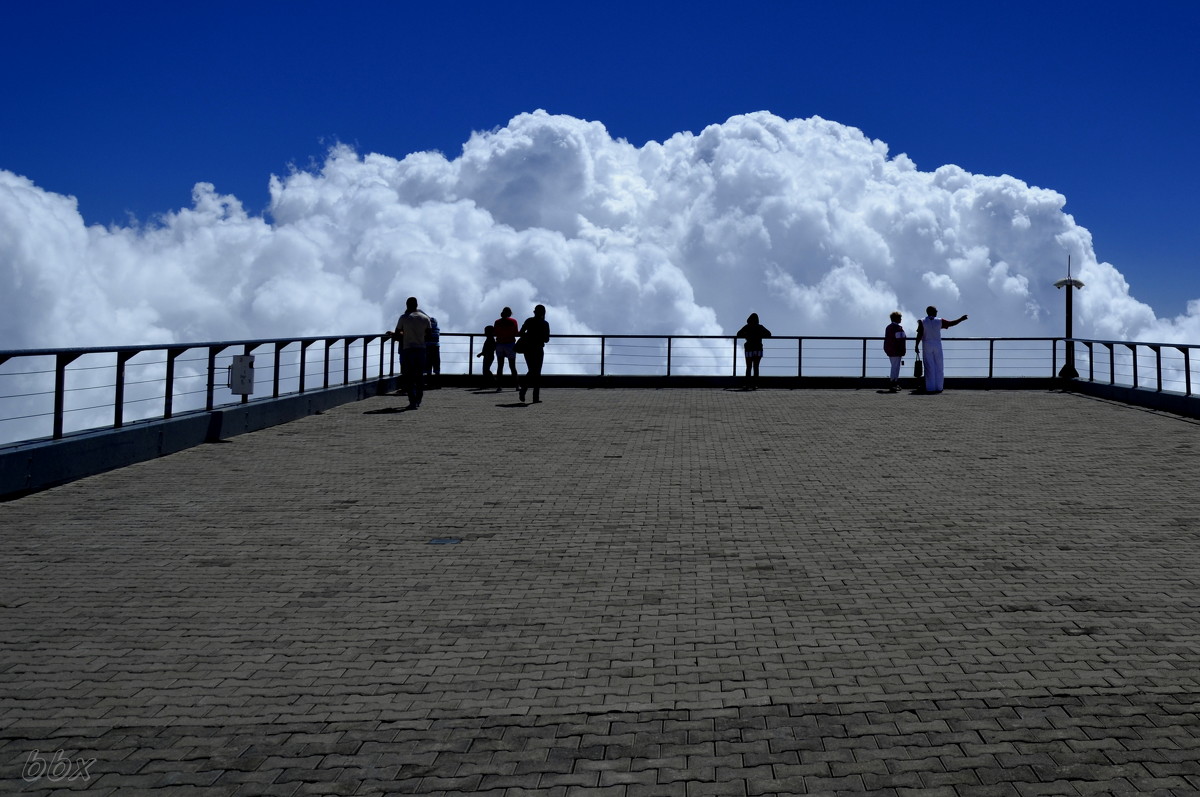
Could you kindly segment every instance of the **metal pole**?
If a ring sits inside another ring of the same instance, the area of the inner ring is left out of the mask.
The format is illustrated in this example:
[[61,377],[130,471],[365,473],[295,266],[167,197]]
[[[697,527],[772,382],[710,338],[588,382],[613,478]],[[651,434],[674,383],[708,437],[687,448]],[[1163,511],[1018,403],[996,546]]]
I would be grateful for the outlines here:
[[52,434],[54,439],[62,439],[64,432],[65,396],[65,371],[67,366],[81,355],[77,354],[65,353],[57,353],[56,358],[54,401],[53,428]]
[[164,418],[168,418],[172,417],[175,364],[175,359],[187,349],[181,348],[171,348],[167,350],[166,375],[164,397]]
[[[245,344],[243,347],[243,353],[248,356],[252,354],[254,346],[250,344]],[[246,405],[249,401],[249,394],[243,394],[241,397],[241,403]],[[276,370],[277,373],[277,367]]]
[[305,392],[306,384],[306,352],[313,341],[301,342],[300,355],[299,393]]
[[1184,346],[1180,346],[1176,348],[1183,354],[1185,379],[1185,395],[1190,397],[1192,393],[1191,366],[1190,365],[1190,349]]
[[121,428],[123,424],[123,408],[125,392],[126,372],[126,362],[140,352],[118,352],[117,357],[116,380],[114,402],[114,428]]
[[276,341],[274,346],[273,359],[273,398],[278,398],[280,394],[280,354],[282,349],[290,343],[285,341]]
[[219,351],[223,350],[224,346],[210,346],[208,349],[208,374],[206,390],[206,411],[213,411],[215,403],[215,380],[216,358]]
[[1066,343],[1065,362],[1063,367],[1058,373],[1059,377],[1066,379],[1077,379],[1079,375],[1075,367],[1073,331],[1073,293],[1075,289],[1081,289],[1085,284],[1071,276],[1071,259],[1069,254],[1068,259],[1068,278],[1055,283],[1056,288],[1066,288],[1066,308],[1065,331]]

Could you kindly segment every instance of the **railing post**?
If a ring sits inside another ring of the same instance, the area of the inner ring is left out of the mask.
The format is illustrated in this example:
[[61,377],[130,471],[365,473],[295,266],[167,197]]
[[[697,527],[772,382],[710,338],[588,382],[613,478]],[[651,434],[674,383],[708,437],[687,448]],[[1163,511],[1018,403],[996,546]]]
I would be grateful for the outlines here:
[[171,418],[173,410],[173,395],[175,367],[175,359],[187,349],[182,348],[173,347],[167,350],[166,373],[164,395],[164,419]]
[[669,378],[671,374],[672,346],[672,337],[668,335],[667,340],[666,374]]
[[364,336],[363,341],[362,364],[361,381],[364,382],[367,380],[368,360],[368,348],[371,337]]
[[1054,377],[1058,375],[1057,358],[1057,344],[1060,339],[1058,338],[1052,338],[1052,363],[1051,376]]
[[381,335],[379,338],[380,344],[379,343],[378,366],[378,378],[382,379],[384,375],[384,356],[385,340]]
[[276,341],[274,345],[273,358],[273,398],[278,398],[280,394],[280,354],[282,349],[288,345],[291,341]]
[[1137,349],[1136,344],[1125,344],[1132,350],[1132,363],[1133,367],[1132,372],[1132,387],[1136,389],[1139,385]]
[[605,360],[606,340],[605,336],[601,335],[600,338],[601,349],[600,356],[600,376],[605,376]]
[[123,410],[126,376],[126,363],[139,352],[134,351],[130,352],[117,352],[116,377],[114,391],[114,428],[121,428],[123,424]]
[[862,340],[862,357],[861,378],[866,378],[867,374],[867,344],[868,340],[865,336]]
[[804,340],[802,337],[797,339],[798,352],[797,357],[797,376],[798,378],[802,377],[802,369],[803,357],[802,353]]
[[62,439],[64,431],[65,397],[65,371],[67,366],[81,355],[61,352],[56,355],[53,425],[53,439]]
[[1192,393],[1191,368],[1190,363],[1190,348],[1185,346],[1177,346],[1176,348],[1183,354],[1185,379],[1185,395],[1190,397]]
[[1089,367],[1089,382],[1094,382],[1094,354],[1092,341],[1085,341],[1084,344],[1088,351]]
[[349,384],[349,370],[350,364],[349,355],[349,351],[353,338],[347,338],[343,339],[343,385]]
[[473,333],[469,335],[468,344],[468,375],[473,376],[474,351],[473,351],[475,335]]
[[306,388],[306,370],[307,350],[314,341],[302,341],[300,351],[300,362],[299,393],[304,393]]
[[1161,393],[1163,388],[1162,373],[1161,347],[1157,346],[1150,346],[1149,348],[1155,352],[1156,368],[1156,392]]
[[737,339],[735,336],[732,340],[732,369],[731,376],[735,378],[737,377],[738,368],[737,353]]
[[994,348],[995,338],[989,338],[989,362],[988,377],[989,383],[994,377]]
[[329,355],[331,347],[339,338],[327,338],[325,341],[324,361],[323,370],[324,373],[323,386],[327,390],[330,385],[330,373],[329,369],[330,363]]
[[211,412],[214,408],[215,404],[216,366],[216,358],[218,354],[225,347],[217,346],[208,346],[207,364],[206,411]]
[[[243,345],[243,352],[245,356],[251,356],[255,346],[248,343]],[[242,394],[240,404],[246,404],[249,402],[249,394]]]

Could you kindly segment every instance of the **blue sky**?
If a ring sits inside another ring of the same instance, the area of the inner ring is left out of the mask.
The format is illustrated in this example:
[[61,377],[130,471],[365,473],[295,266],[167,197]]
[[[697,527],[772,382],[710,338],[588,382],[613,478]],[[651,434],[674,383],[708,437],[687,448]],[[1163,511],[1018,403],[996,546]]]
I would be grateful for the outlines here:
[[1200,128],[1200,3],[1007,2],[1003,3],[555,3],[211,2],[207,3],[61,2],[6,4],[6,40],[0,54],[0,167],[27,177],[45,190],[75,196],[88,223],[143,221],[190,204],[193,183],[206,181],[262,213],[270,175],[319,162],[336,141],[396,157],[431,148],[455,157],[472,131],[502,127],[517,113],[539,109],[602,122],[612,135],[638,145],[763,109],[786,118],[819,116],[858,128],[930,171],[949,162],[979,174],[1007,174],[1067,196],[1066,211],[1092,232],[1098,259],[1113,263],[1161,317],[1182,313],[1187,300],[1200,298],[1200,203],[1194,182],[1200,171],[1195,132]]

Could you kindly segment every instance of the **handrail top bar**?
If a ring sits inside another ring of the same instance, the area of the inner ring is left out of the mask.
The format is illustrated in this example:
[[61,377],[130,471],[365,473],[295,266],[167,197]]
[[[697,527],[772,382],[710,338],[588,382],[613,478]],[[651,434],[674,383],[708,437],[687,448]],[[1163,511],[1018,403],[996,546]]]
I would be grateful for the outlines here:
[[1140,346],[1151,347],[1173,347],[1200,348],[1200,343],[1158,342],[1133,341],[1119,340],[1109,340],[1075,337],[1077,338],[1062,338],[1066,342],[1089,343],[1096,343],[1106,345]]
[[[284,342],[288,344],[297,343],[333,342],[339,340],[369,340],[382,337],[385,333],[376,332],[350,335],[291,337],[285,337],[262,339],[109,346],[105,347],[78,347],[0,350],[0,357],[25,356],[51,356],[59,354],[83,354],[157,351],[176,349],[224,348],[249,345],[253,347]],[[668,339],[672,338],[730,340],[735,339],[735,335],[641,334],[572,333],[552,335],[554,339],[569,338],[604,339]],[[883,336],[773,335],[773,340],[844,340],[848,341],[883,340]],[[1056,336],[1032,336],[1028,337],[952,337],[945,340],[976,341],[1002,340],[1017,341],[1058,341],[1064,339]],[[442,337],[479,337],[483,332],[440,332]],[[1172,344],[1144,344],[1149,345],[1176,345]]]
[[[272,344],[308,343],[363,340],[368,341],[383,337],[385,333],[374,332],[347,335],[291,337],[260,339],[110,346],[106,347],[82,347],[0,350],[0,357],[75,355],[197,349],[208,348],[229,348],[237,346],[257,347]],[[943,338],[961,342],[985,341],[1032,341],[1094,343],[1106,345],[1200,348],[1200,344],[1112,340],[1050,336],[987,337],[983,336],[956,337]],[[717,340],[736,340],[735,335],[638,334],[571,333],[554,335],[553,339],[638,339],[642,340],[665,339]],[[772,340],[855,341],[883,340],[882,336],[773,335]],[[481,332],[441,332],[442,337],[479,337]]]
[[253,347],[282,342],[297,343],[331,342],[341,340],[375,339],[381,337],[385,333],[375,332],[354,335],[319,336],[305,337],[284,337],[263,339],[198,342],[187,342],[160,344],[128,345],[101,347],[80,347],[10,350],[0,350],[0,356],[51,356],[59,354],[79,354],[161,351],[172,349],[225,348],[249,345]]
[[[665,334],[619,334],[597,333],[552,334],[552,339],[564,338],[647,339],[667,339],[672,338],[730,340],[735,339],[736,335],[698,335],[677,333]],[[768,340],[844,340],[851,341],[874,340],[885,340],[883,335],[828,336],[822,335],[772,335]],[[1060,341],[1064,339],[1060,336],[1000,337],[955,337],[943,337],[943,340],[974,341],[1010,340],[1015,341]],[[441,332],[441,337],[454,336],[480,336],[484,333]],[[916,338],[910,337],[910,341]]]

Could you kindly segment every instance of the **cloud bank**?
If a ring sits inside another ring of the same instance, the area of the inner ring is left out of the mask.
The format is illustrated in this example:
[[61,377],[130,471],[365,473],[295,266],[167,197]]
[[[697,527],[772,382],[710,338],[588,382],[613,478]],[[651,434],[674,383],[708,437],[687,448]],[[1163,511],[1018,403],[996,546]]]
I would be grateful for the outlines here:
[[192,206],[144,223],[110,227],[87,226],[72,198],[44,191],[29,179],[0,169],[0,348],[119,345],[376,332],[390,327],[408,295],[416,295],[446,331],[478,331],[507,304],[521,317],[541,302],[558,333],[732,334],[753,311],[778,335],[879,335],[891,310],[901,310],[910,329],[931,303],[948,315],[971,314],[959,334],[985,336],[1061,336],[1063,296],[1052,284],[1065,275],[1068,256],[1086,288],[1076,295],[1076,334],[1082,337],[1200,343],[1200,298],[1189,303],[1187,314],[1166,320],[1136,298],[1118,268],[1096,258],[1090,233],[1064,212],[1064,196],[1008,176],[977,176],[950,164],[928,171],[851,127],[818,118],[786,120],[762,111],[639,147],[611,137],[602,124],[538,111],[517,116],[502,128],[472,135],[455,159],[427,151],[398,158],[335,146],[319,169],[270,178],[270,208],[260,217],[206,183],[195,185]]

